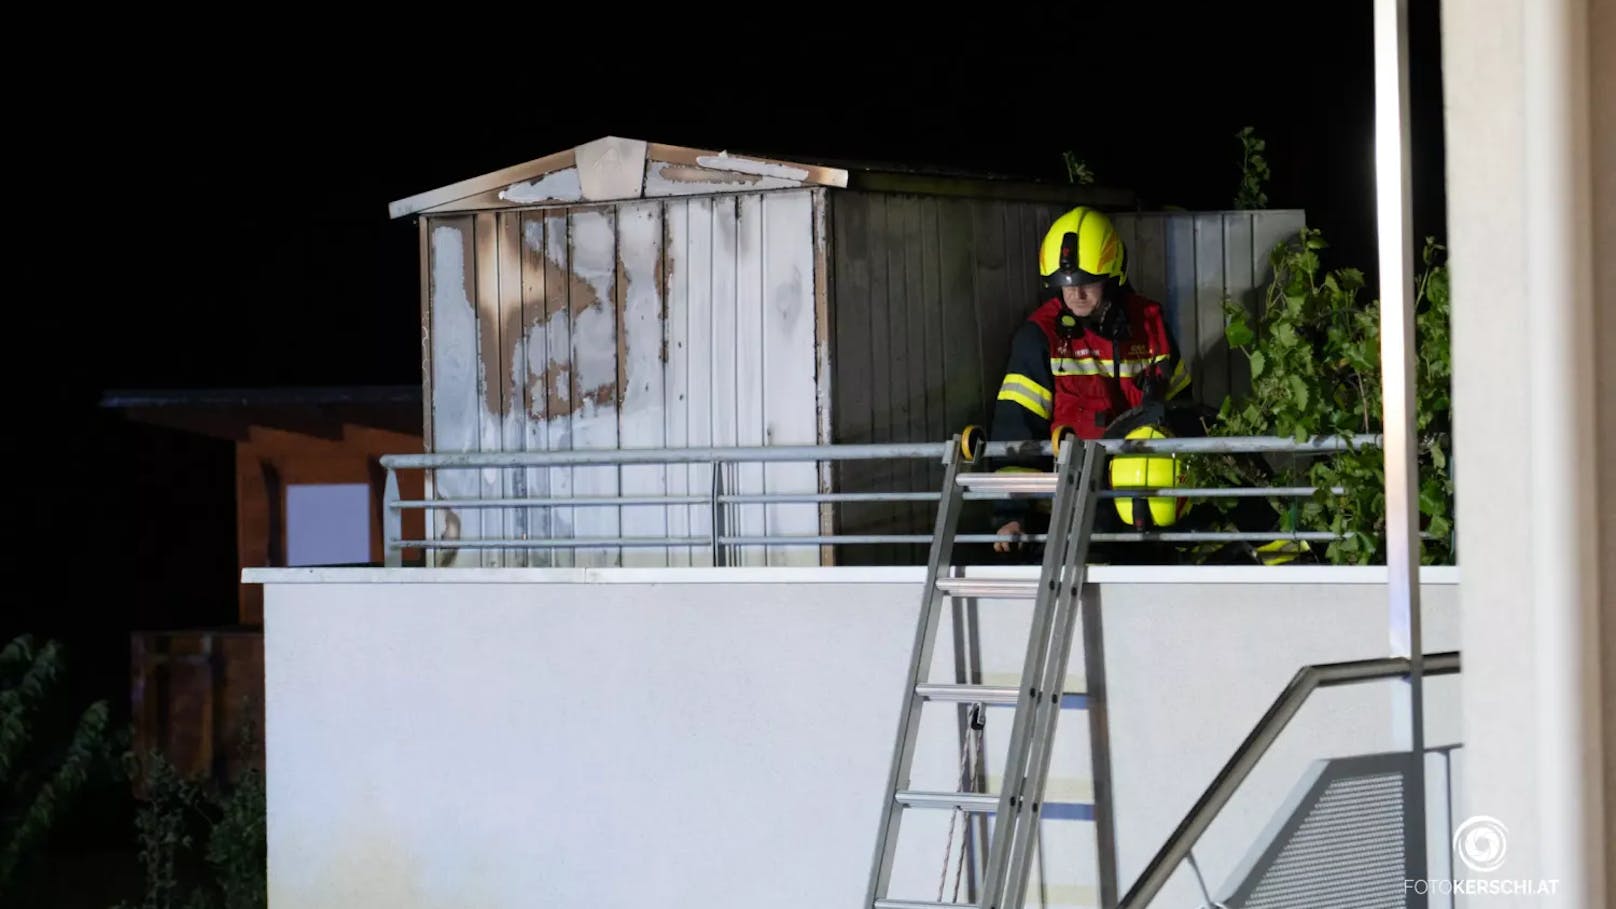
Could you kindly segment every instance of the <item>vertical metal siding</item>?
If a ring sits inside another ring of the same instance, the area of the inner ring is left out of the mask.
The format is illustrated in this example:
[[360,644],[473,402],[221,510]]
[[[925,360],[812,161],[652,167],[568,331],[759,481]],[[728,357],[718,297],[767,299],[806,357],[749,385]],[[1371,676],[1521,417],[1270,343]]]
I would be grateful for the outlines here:
[[[665,256],[662,203],[654,201],[621,205],[617,210],[616,302],[618,350],[618,445],[623,448],[665,448],[667,435],[666,388],[669,382],[667,339],[670,331],[665,310]],[[624,496],[666,496],[669,468],[665,465],[626,465],[621,468],[621,491]],[[619,522],[624,537],[663,537],[668,535],[668,507],[622,507]],[[624,548],[617,564],[632,566],[667,566],[671,560],[667,549]]]
[[[429,300],[431,309],[428,321],[432,340],[430,367],[431,447],[438,451],[476,451],[480,444],[477,422],[481,409],[477,394],[476,314],[472,306],[475,276],[473,216],[433,219],[429,236],[431,255]],[[432,512],[431,530],[434,539],[474,538],[480,533],[480,517],[475,511],[442,509]],[[463,470],[437,474],[430,485],[436,498],[475,498],[476,475]],[[433,553],[429,564],[462,566],[479,562],[458,549]]]
[[[1012,335],[1038,301],[1036,249],[1048,224],[1065,209],[1059,204],[852,191],[784,190],[434,217],[424,231],[429,439],[433,451],[546,450],[940,440],[970,423],[988,424]],[[1163,304],[1194,376],[1197,399],[1213,407],[1250,380],[1244,358],[1228,356],[1220,304],[1227,297],[1255,311],[1269,275],[1268,252],[1303,227],[1301,212],[1121,213],[1114,218],[1128,248],[1130,281]],[[435,512],[430,532],[439,538],[705,535],[713,523],[708,507],[472,509]],[[705,494],[712,477],[705,467],[629,466],[441,473],[430,488],[435,497]],[[433,565],[701,565],[713,558],[707,547],[440,551]],[[941,466],[917,461],[842,462],[827,470],[828,482],[843,491],[935,489]],[[810,505],[726,506],[724,524],[730,533],[815,533],[821,510]],[[933,510],[926,504],[840,506],[830,513],[841,532],[925,532]],[[811,492],[823,484],[813,467],[783,464],[730,468],[723,479],[730,492]],[[817,547],[745,547],[729,554],[737,564],[814,564],[821,559]],[[924,558],[924,546],[840,548],[839,562],[901,562]],[[822,404],[828,404],[830,439],[824,439]]]
[[[818,361],[820,335],[814,277],[818,255],[814,227],[818,196],[812,191],[760,194],[762,261],[759,307],[762,348],[762,372],[759,382],[762,395],[760,445],[814,445],[820,441]],[[819,507],[811,504],[781,504],[761,507],[764,526],[771,535],[813,536],[820,527]],[[763,489],[768,493],[805,492],[820,488],[819,472],[815,464],[777,461],[762,466]],[[817,564],[820,560],[820,546],[769,547],[765,554],[770,565]]]
[[[516,372],[521,378],[519,391],[522,407],[516,413],[521,432],[521,451],[540,451],[548,449],[549,392],[547,387],[546,366],[549,355],[549,321],[546,303],[547,269],[544,251],[544,219],[541,213],[522,213],[517,216],[519,233],[520,304],[523,348]],[[533,508],[526,511],[522,525],[532,538],[544,538],[550,535],[552,509]],[[543,497],[549,493],[551,471],[536,468],[522,471],[522,488],[530,497]],[[526,550],[526,564],[532,567],[549,567],[555,564],[555,553],[549,550]]]
[[[815,223],[822,197],[812,190],[788,190],[436,217],[428,225],[427,355],[433,451],[509,451],[814,444],[820,441],[819,313]],[[431,532],[439,539],[705,536],[712,524],[707,506],[545,507],[439,510]],[[436,478],[436,498],[647,496],[707,493],[712,475],[700,466],[629,465],[515,470],[443,471]],[[575,549],[441,550],[434,565],[632,565],[707,564],[712,554],[706,547],[587,547]],[[724,519],[729,533],[812,535],[820,526],[817,506],[728,505]],[[822,485],[813,465],[735,466],[725,477],[726,491],[810,493]],[[730,555],[739,564],[816,564],[819,547],[744,547]]]
[[1242,393],[1249,389],[1249,367],[1242,355],[1231,356],[1224,338],[1223,299],[1242,304],[1250,314],[1256,315],[1271,275],[1268,256],[1277,245],[1296,237],[1306,222],[1301,211],[1279,210],[1271,211],[1128,213],[1114,217],[1125,241],[1132,235],[1134,244],[1130,257],[1130,278],[1142,293],[1163,303],[1195,382],[1195,398],[1215,410],[1227,395]]
[[[1061,212],[1059,206],[1014,204],[975,199],[881,193],[838,192],[830,194],[833,348],[831,352],[833,439],[845,443],[936,441],[970,423],[986,423],[1013,331],[1036,303],[1036,249],[1046,224]],[[843,491],[934,490],[941,481],[941,466],[920,460],[840,464],[834,474]],[[892,505],[846,505],[837,510],[839,532],[912,533],[928,530],[935,509],[925,502]],[[842,546],[837,557],[842,564],[910,563],[925,557],[924,545],[872,546]]]
[[[833,346],[831,352],[833,441],[845,443],[937,441],[972,423],[988,425],[1014,331],[1038,303],[1037,250],[1047,226],[1067,208],[1058,204],[851,191],[830,193]],[[1223,335],[1225,296],[1255,311],[1269,276],[1268,253],[1276,244],[1295,235],[1305,223],[1301,211],[1120,213],[1112,217],[1129,251],[1129,279],[1140,292],[1162,303],[1194,378],[1196,399],[1216,408],[1230,392],[1247,388],[1250,372],[1242,356],[1230,357]],[[834,473],[842,491],[934,490],[942,474],[936,464],[904,463],[841,464]],[[929,531],[932,508],[924,503],[893,506],[850,505],[839,508],[837,526],[844,533],[919,533]],[[843,546],[837,556],[842,563],[911,563],[924,557],[924,546],[875,547]]]

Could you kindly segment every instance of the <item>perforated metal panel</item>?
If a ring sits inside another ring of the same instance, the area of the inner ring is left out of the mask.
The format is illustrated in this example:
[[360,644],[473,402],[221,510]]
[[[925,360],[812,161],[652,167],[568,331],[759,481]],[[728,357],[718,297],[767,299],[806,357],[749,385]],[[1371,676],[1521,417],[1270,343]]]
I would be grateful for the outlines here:
[[1405,905],[1407,831],[1405,821],[1407,755],[1389,754],[1321,761],[1301,784],[1231,882],[1221,903],[1244,909],[1399,909]]

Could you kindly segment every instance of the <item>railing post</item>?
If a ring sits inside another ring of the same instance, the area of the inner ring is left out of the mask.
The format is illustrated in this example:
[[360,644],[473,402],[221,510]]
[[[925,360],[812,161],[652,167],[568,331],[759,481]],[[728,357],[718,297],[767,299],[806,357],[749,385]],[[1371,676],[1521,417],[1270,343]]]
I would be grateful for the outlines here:
[[713,462],[711,489],[711,529],[714,567],[722,567],[726,564],[720,539],[723,533],[723,525],[720,498],[722,490],[722,462],[716,459]]
[[400,498],[398,483],[395,470],[390,467],[386,469],[383,508],[383,533],[384,565],[389,568],[402,567],[403,552],[399,544],[402,539],[402,513],[398,505]]

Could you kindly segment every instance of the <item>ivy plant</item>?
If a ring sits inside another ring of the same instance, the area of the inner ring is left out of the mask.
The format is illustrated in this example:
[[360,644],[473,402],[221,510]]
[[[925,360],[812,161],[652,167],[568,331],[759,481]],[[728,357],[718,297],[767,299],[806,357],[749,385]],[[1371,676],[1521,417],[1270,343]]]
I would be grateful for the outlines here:
[[[1278,245],[1269,256],[1273,277],[1255,319],[1243,306],[1225,300],[1225,335],[1232,355],[1247,357],[1251,374],[1250,392],[1225,398],[1210,436],[1278,436],[1302,439],[1382,432],[1382,408],[1378,301],[1363,301],[1364,277],[1356,268],[1323,269],[1318,252],[1328,246],[1317,229],[1303,229],[1295,239]],[[1304,499],[1270,499],[1279,530],[1330,531],[1343,537],[1326,545],[1326,560],[1336,564],[1384,563],[1386,516],[1383,450],[1376,445],[1339,453],[1288,457],[1224,456],[1194,458],[1189,460],[1192,481],[1206,486],[1314,486],[1319,491]],[[1422,564],[1452,564],[1454,469],[1451,448],[1449,286],[1443,246],[1427,237],[1416,282],[1415,387]],[[1228,513],[1233,507],[1231,500],[1217,499],[1201,504]]]
[[1095,175],[1085,160],[1077,158],[1073,150],[1067,150],[1062,153],[1063,162],[1066,168],[1069,183],[1079,185],[1089,185],[1095,183]]
[[1269,166],[1262,154],[1265,148],[1265,141],[1256,137],[1253,127],[1247,126],[1235,135],[1242,146],[1241,179],[1233,205],[1237,210],[1258,209],[1266,207],[1268,200],[1263,184],[1271,177]]

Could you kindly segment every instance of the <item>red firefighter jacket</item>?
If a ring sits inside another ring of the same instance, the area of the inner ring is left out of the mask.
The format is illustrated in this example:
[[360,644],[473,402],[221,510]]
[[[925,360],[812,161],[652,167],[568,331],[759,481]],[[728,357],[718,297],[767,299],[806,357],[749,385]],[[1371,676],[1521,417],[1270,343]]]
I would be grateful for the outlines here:
[[[1064,305],[1059,296],[1040,304],[1013,336],[1008,364],[998,393],[989,436],[994,441],[1049,440],[1053,426],[1065,425],[1081,440],[1101,438],[1113,419],[1144,402],[1147,387],[1165,401],[1183,393],[1190,381],[1160,303],[1136,293],[1128,292],[1114,305],[1124,306],[1125,326],[1119,318],[1114,338],[1105,336],[1084,322],[1067,338],[1056,327]],[[1047,460],[1002,459],[1000,469],[1048,469]]]

